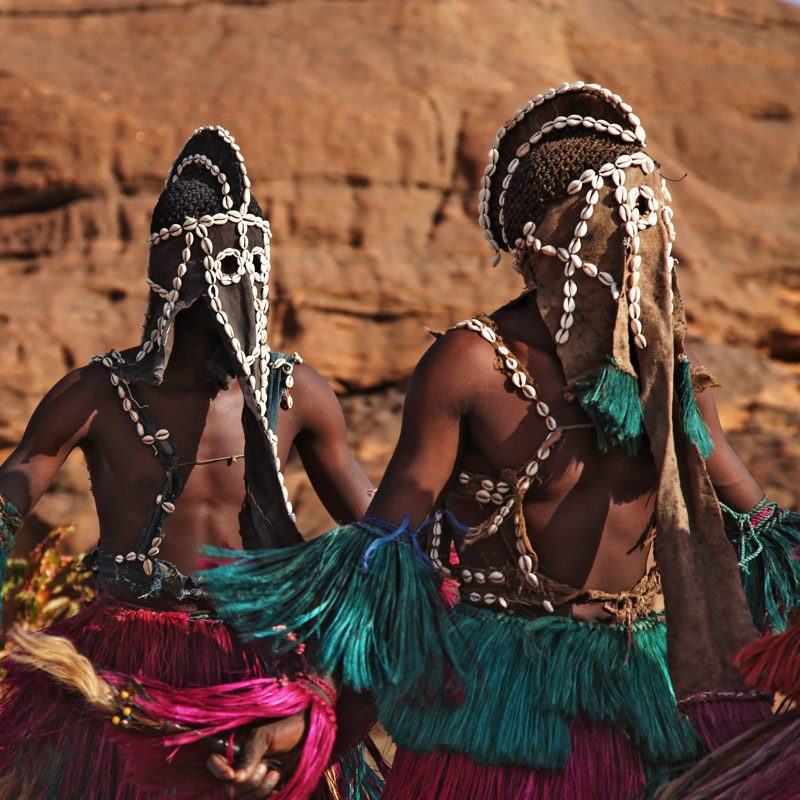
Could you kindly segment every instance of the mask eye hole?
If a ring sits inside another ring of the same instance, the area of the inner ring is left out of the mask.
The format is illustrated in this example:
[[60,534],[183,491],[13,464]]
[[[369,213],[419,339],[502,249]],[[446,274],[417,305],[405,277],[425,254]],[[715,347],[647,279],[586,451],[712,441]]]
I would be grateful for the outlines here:
[[636,204],[638,211],[641,216],[645,216],[649,214],[650,210],[647,197],[640,193],[637,199]]
[[229,254],[220,260],[220,269],[222,273],[229,275],[235,275],[238,271],[238,261],[235,255]]

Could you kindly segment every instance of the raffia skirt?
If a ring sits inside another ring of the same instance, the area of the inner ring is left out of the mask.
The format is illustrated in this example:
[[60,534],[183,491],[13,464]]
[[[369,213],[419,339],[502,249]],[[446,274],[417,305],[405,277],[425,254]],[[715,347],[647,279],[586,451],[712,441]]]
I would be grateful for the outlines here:
[[[44,673],[8,662],[6,674],[0,684],[0,800],[163,800],[184,797],[220,799],[228,797],[226,788],[212,777],[204,765],[210,749],[202,742],[172,750],[156,744],[130,748],[130,736],[90,710],[82,698],[53,683]],[[204,614],[151,610],[125,605],[104,594],[73,617],[51,626],[45,633],[67,638],[95,667],[140,678],[154,679],[175,688],[204,687],[266,677],[268,672],[252,647],[240,643],[225,624]],[[342,762],[330,768],[312,797],[317,800],[378,796],[376,792],[349,791],[352,775],[343,775]],[[285,672],[286,664],[276,664],[268,671],[273,675]],[[144,763],[131,763],[131,753],[141,752]]]
[[687,719],[679,714],[666,667],[666,630],[663,616],[654,612],[633,623],[633,628],[555,617],[530,620],[461,604],[454,609],[454,619],[473,662],[460,706],[439,698],[412,703],[387,699],[380,707],[382,722],[399,747],[382,800],[631,800],[692,765],[704,752]]

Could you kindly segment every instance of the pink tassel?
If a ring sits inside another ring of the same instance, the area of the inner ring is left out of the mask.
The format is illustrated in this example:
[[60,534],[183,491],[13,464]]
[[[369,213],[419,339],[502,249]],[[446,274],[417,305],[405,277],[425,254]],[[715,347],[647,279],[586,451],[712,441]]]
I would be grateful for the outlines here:
[[[125,734],[89,711],[82,699],[54,685],[46,675],[9,663],[0,698],[0,776],[19,776],[20,785],[30,786],[30,796],[59,800],[158,800],[164,793],[148,791],[147,785],[185,786],[191,798],[227,798],[227,788],[213,779],[204,764],[210,752],[207,742],[182,745],[171,754],[161,738]],[[159,612],[125,606],[106,596],[85,607],[78,615],[49,628],[48,633],[66,637],[100,669],[125,674],[168,687],[161,701],[168,703],[167,693],[174,692],[173,707],[177,715],[195,713],[179,701],[184,691],[207,691],[196,687],[269,680],[255,651],[236,642],[227,628],[216,620],[194,618],[186,612]],[[319,697],[310,699],[306,691],[292,689],[286,696],[281,691],[261,699],[276,708],[310,707],[315,729],[307,745],[308,755],[292,785],[306,785],[303,775],[314,751],[326,752],[333,727]],[[219,710],[212,704],[203,725],[222,730]],[[138,760],[125,760],[124,755],[133,740]],[[291,663],[273,665],[277,671],[294,671]],[[244,719],[244,689],[236,713]],[[133,772],[146,780],[144,787],[131,780]]]
[[[454,578],[445,576],[439,589],[439,597],[445,607],[449,609],[453,608],[459,601],[459,582]],[[454,542],[450,541],[448,564],[451,570],[458,566],[460,562]]]
[[534,769],[515,765],[492,765],[478,764],[465,755],[436,750],[430,755],[421,755],[403,749],[397,751],[382,800],[513,800],[563,800],[567,798],[601,798],[605,800],[629,800],[645,787],[646,779],[639,752],[622,731],[605,726],[576,722],[571,730],[572,754],[564,771]]
[[451,577],[444,577],[441,585],[439,589],[439,597],[443,605],[449,609],[453,608],[459,601],[459,582]]
[[[280,719],[309,710],[309,721],[301,757],[284,787],[273,796],[278,800],[300,800],[309,796],[320,781],[330,758],[336,731],[336,723],[333,708],[335,693],[331,686],[323,681],[305,679],[266,678],[200,688],[177,689],[155,681],[139,681],[143,695],[136,695],[136,704],[152,716],[192,727],[192,731],[158,739],[144,735],[121,733],[117,742],[125,754],[126,777],[138,786],[151,791],[169,789],[176,784],[176,771],[159,769],[166,759],[187,778],[179,784],[175,798],[194,798],[200,792],[217,790],[219,785],[205,768],[208,747],[193,748],[183,755],[180,750],[185,746],[195,744],[207,736],[232,731],[237,728],[270,719]],[[104,674],[105,678],[119,686],[127,683],[120,676]],[[176,747],[168,757],[164,747]]]

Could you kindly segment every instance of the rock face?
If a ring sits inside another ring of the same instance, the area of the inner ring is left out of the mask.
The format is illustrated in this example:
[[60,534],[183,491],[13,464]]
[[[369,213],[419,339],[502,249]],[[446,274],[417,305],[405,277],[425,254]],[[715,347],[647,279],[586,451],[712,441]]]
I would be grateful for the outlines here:
[[[497,125],[530,96],[563,80],[582,79],[608,85],[633,104],[648,130],[649,149],[672,178],[680,277],[702,356],[723,381],[718,400],[732,439],[759,479],[782,501],[799,504],[800,218],[796,187],[800,174],[800,99],[793,88],[800,66],[800,9],[774,0],[676,0],[639,4],[614,0],[411,0],[391,3],[371,0],[0,0],[0,447],[0,456],[10,452],[38,398],[65,371],[108,347],[134,343],[147,294],[143,278],[149,216],[174,153],[198,124],[219,123],[232,130],[246,155],[255,191],[273,225],[273,344],[298,350],[343,393],[359,453],[377,479],[397,433],[398,390],[426,345],[425,325],[438,329],[478,310],[489,310],[518,292],[518,279],[506,265],[492,272],[476,218],[476,192],[486,153]],[[88,543],[97,531],[80,457],[73,457],[28,524],[29,532],[74,519]],[[291,480],[308,528],[324,527],[325,521],[296,474]]]

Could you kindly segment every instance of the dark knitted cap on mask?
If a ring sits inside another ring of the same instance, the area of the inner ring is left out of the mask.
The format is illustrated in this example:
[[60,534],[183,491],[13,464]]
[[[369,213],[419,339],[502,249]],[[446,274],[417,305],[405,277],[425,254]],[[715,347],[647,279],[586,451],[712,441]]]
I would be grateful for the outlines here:
[[[506,193],[504,205],[504,227],[511,247],[519,239],[524,238],[523,229],[526,222],[540,223],[548,208],[568,198],[567,188],[572,178],[597,165],[612,162],[623,153],[633,154],[639,147],[624,142],[598,137],[584,130],[564,130],[542,143],[521,159]],[[501,236],[502,246],[505,250],[509,247]]]
[[[151,234],[175,224],[182,224],[187,217],[199,218],[204,215],[210,215],[225,212],[217,180],[204,168],[193,165],[183,171],[183,180],[169,183],[162,192],[153,211],[150,228]],[[257,216],[263,216],[261,208],[255,199],[251,198],[248,208],[249,212]]]
[[719,507],[701,452],[711,444],[696,405],[688,363],[683,350],[685,318],[671,251],[675,235],[669,190],[645,148],[645,131],[630,106],[617,95],[597,85],[578,82],[551,89],[520,107],[495,135],[479,194],[479,222],[498,263],[502,250],[512,253],[551,335],[569,388],[596,428],[600,447],[648,448],[659,473],[655,515],[657,557],[666,599],[669,671],[679,700],[706,692],[740,692],[744,688],[731,662],[736,651],[756,635],[740,582],[737,561],[724,533]]

